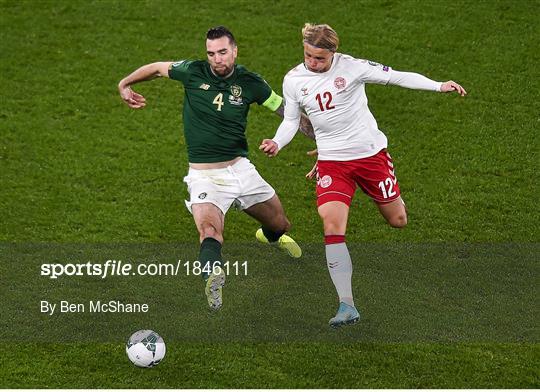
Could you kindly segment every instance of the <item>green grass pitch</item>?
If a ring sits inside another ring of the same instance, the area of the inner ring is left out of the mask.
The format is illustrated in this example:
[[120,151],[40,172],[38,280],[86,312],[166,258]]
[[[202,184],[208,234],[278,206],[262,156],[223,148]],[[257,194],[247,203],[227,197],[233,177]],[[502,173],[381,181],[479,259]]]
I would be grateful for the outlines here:
[[[188,1],[0,1],[0,210],[1,388],[540,388],[538,223],[539,25],[540,1],[510,1],[279,1],[275,2],[225,1],[210,5]],[[280,93],[283,75],[302,60],[300,30],[305,22],[329,23],[340,34],[342,52],[390,65],[398,70],[419,72],[435,80],[457,80],[470,93],[466,98],[381,86],[366,87],[371,109],[387,136],[411,222],[403,231],[389,228],[366,197],[358,192],[351,211],[347,236],[355,267],[353,286],[364,319],[355,327],[334,333],[325,326],[337,306],[324,261],[321,224],[315,208],[314,185],[303,178],[314,163],[306,154],[315,144],[300,135],[272,161],[257,151],[259,141],[274,134],[280,120],[264,108],[252,107],[247,131],[251,160],[278,192],[293,226],[292,234],[306,249],[306,256],[295,265],[274,250],[254,244],[255,221],[233,210],[226,216],[225,257],[251,257],[248,277],[233,277],[225,288],[225,305],[220,315],[207,314],[201,279],[90,279],[49,280],[39,276],[40,256],[54,260],[56,251],[85,259],[81,250],[120,245],[143,254],[142,247],[186,245],[185,257],[195,257],[198,235],[183,202],[187,195],[182,179],[188,167],[181,122],[182,87],[173,81],[158,80],[135,87],[148,98],[145,110],[133,111],[123,104],[115,88],[119,80],[138,66],[155,61],[205,57],[204,34],[208,28],[222,23],[233,31],[239,44],[239,63],[260,74]],[[153,314],[87,319],[86,326],[100,327],[88,332],[77,317],[39,315],[39,299],[64,295],[74,298],[109,293],[156,303]],[[162,364],[151,370],[134,368],[124,354],[124,340],[138,327],[155,329],[165,337],[168,352]],[[50,244],[52,251],[36,250],[30,244]]]

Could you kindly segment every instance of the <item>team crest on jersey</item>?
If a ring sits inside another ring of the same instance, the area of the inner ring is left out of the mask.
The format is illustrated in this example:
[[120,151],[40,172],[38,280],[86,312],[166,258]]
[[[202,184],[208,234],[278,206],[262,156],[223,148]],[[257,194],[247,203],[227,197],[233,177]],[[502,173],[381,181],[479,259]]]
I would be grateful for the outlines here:
[[236,85],[232,85],[230,88],[231,94],[236,98],[242,97],[241,96],[242,92],[242,88],[240,86]]
[[346,80],[342,77],[338,77],[334,80],[334,84],[337,89],[340,90],[346,87]]
[[307,88],[303,88],[301,89],[302,95],[302,96],[306,96],[308,95],[308,91]]
[[204,192],[200,194],[199,193],[198,198],[202,200],[206,198],[207,197],[207,193],[205,192]]
[[205,83],[204,83],[200,85],[199,88],[204,90],[208,90],[210,87],[211,86]]
[[328,175],[324,175],[323,177],[318,180],[318,185],[322,188],[328,188],[332,183],[332,177],[331,177]]

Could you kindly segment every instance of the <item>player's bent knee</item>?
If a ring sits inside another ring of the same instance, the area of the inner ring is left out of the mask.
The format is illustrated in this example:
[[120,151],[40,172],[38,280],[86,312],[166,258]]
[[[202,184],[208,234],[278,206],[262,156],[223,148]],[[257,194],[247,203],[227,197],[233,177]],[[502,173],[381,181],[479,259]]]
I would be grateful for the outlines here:
[[392,227],[397,228],[404,228],[407,224],[408,223],[407,219],[407,215],[403,214],[402,215],[398,215],[389,219],[388,222]]
[[209,223],[202,223],[198,228],[198,229],[201,241],[202,240],[209,237],[217,239],[219,242],[219,240],[222,236],[221,234],[213,224]]
[[344,227],[343,223],[339,222],[329,221],[324,221],[324,231],[325,235],[333,235],[337,234],[340,235],[344,233],[346,228]]

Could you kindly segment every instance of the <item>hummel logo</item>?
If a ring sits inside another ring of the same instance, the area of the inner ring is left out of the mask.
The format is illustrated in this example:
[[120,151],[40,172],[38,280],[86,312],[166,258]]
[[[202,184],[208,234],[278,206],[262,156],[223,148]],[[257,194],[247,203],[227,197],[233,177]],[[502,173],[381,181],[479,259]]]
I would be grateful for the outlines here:
[[208,90],[210,87],[210,85],[204,83],[200,85],[199,88],[204,90]]

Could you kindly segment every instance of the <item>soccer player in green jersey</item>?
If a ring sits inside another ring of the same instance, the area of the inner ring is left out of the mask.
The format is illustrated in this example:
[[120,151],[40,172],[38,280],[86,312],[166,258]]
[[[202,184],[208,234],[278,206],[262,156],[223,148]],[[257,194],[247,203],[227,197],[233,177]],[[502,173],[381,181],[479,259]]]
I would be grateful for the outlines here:
[[[206,38],[207,61],[186,60],[175,62],[160,62],[144,65],[120,81],[118,87],[121,96],[128,106],[135,109],[143,108],[146,104],[145,98],[130,88],[134,84],[160,77],[166,77],[181,82],[184,86],[185,96],[183,110],[184,129],[189,161],[189,171],[184,180],[187,184],[190,197],[186,204],[193,216],[200,238],[200,248],[199,261],[205,265],[206,293],[210,307],[218,310],[222,305],[222,287],[225,282],[225,275],[219,266],[222,259],[221,250],[223,241],[224,219],[226,212],[233,204],[260,222],[262,226],[256,233],[256,238],[261,242],[274,243],[293,257],[301,257],[301,249],[292,238],[284,234],[290,229],[290,224],[285,214],[281,203],[273,188],[260,176],[253,164],[247,159],[248,149],[245,133],[249,106],[255,102],[283,116],[283,101],[260,76],[235,63],[237,52],[236,42],[231,32],[222,25],[208,30]],[[313,138],[312,129],[309,121],[302,123],[302,131]]]

